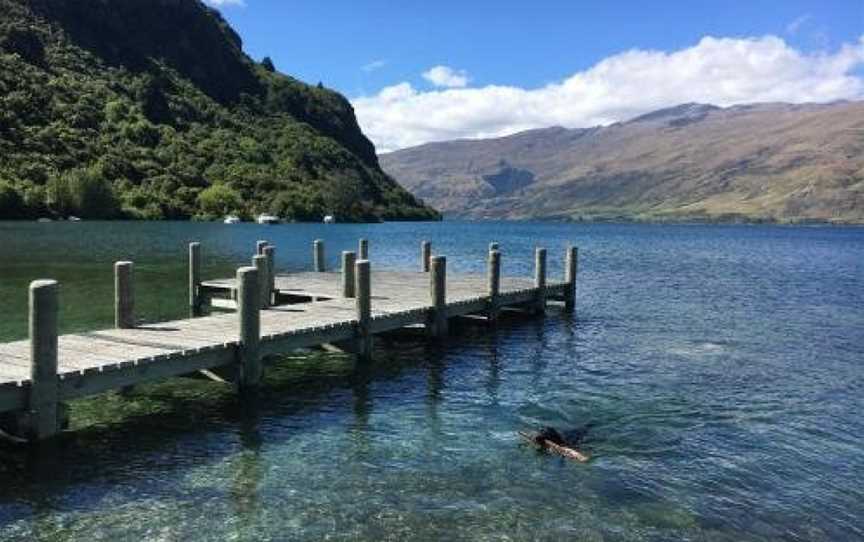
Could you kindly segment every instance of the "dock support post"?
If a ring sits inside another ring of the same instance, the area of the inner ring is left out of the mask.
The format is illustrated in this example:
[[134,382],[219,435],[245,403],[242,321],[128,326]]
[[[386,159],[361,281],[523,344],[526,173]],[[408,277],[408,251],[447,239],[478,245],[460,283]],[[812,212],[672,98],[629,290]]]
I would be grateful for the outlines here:
[[253,389],[259,384],[262,373],[260,354],[260,288],[259,283],[260,277],[258,267],[243,267],[238,269],[236,277],[238,314],[240,330],[239,337],[239,368],[237,385],[241,392]]
[[371,275],[370,262],[367,260],[359,260],[355,262],[355,284],[357,319],[358,323],[356,354],[360,360],[367,361],[371,359],[374,345],[374,340],[370,330],[371,322]]
[[324,241],[320,239],[316,239],[313,244],[313,252],[314,270],[317,272],[325,272],[325,266]]
[[265,240],[258,240],[256,243],[256,249],[255,254],[258,255],[263,255],[265,247],[269,245],[269,242]]
[[564,279],[566,284],[564,299],[564,309],[566,313],[573,313],[575,309],[576,288],[578,265],[578,248],[574,246],[567,247],[565,258],[565,275]]
[[267,287],[268,291],[267,296],[268,306],[272,306],[275,302],[276,293],[275,282],[276,277],[275,264],[275,253],[276,249],[274,245],[269,245],[264,248],[263,256],[265,256],[267,263]]
[[490,321],[496,321],[500,310],[499,305],[501,262],[501,254],[497,249],[489,252],[488,258],[487,281],[488,279],[487,290],[489,298],[489,306],[487,315]]
[[134,301],[134,266],[133,262],[127,261],[120,261],[115,263],[114,267],[115,291],[115,327],[119,329],[135,328]]
[[489,246],[489,250],[490,252],[499,250],[499,243],[495,242],[491,242]]
[[357,256],[359,260],[369,260],[368,247],[368,241],[365,237],[358,240],[358,252]]
[[267,270],[267,258],[263,255],[255,255],[252,259],[252,265],[257,271],[257,278],[259,307],[263,309],[268,307],[270,298],[269,293],[269,282]]
[[546,300],[546,280],[547,258],[547,253],[545,248],[535,248],[535,276],[536,300],[532,311],[536,314],[541,314],[545,312]]
[[446,256],[436,256],[431,258],[430,265],[430,287],[432,307],[432,311],[428,327],[430,335],[434,337],[442,337],[448,335],[448,322],[446,310]]
[[421,241],[421,255],[420,262],[421,270],[425,273],[430,272],[431,258],[431,241]]
[[191,242],[188,248],[189,293],[189,297],[190,317],[196,317],[202,315],[202,306],[200,292],[201,273],[200,269],[201,265],[201,247],[199,242]]
[[346,298],[351,298],[355,297],[356,288],[355,279],[355,265],[357,260],[355,253],[348,251],[343,251],[341,259],[342,273],[342,295]]
[[35,441],[46,440],[56,435],[60,428],[58,416],[61,410],[58,404],[58,293],[59,287],[57,282],[52,280],[38,280],[30,283],[29,296],[29,331],[30,343],[31,385],[28,401],[28,408],[30,416],[29,431],[31,439]]

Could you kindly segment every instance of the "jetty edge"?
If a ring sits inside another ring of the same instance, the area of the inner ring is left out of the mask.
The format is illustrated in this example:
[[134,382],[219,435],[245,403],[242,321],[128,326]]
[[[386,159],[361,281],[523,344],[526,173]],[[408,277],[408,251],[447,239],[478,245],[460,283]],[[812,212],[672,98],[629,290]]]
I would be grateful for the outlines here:
[[547,250],[535,248],[533,278],[502,276],[503,254],[497,242],[489,245],[486,274],[448,274],[446,256],[433,253],[430,241],[422,241],[417,272],[372,269],[367,239],[359,240],[360,259],[351,250],[341,253],[341,270],[327,270],[323,239],[313,243],[311,272],[278,273],[275,246],[264,240],[257,242],[249,265],[240,267],[233,278],[202,280],[202,245],[196,241],[188,245],[189,318],[152,324],[137,323],[134,261],[115,262],[115,328],[58,335],[58,317],[63,287],[55,280],[35,280],[29,287],[29,339],[0,344],[0,430],[35,443],[51,440],[68,424],[67,401],[113,390],[125,391],[137,385],[179,376],[205,377],[234,386],[239,393],[255,393],[267,365],[275,362],[274,357],[300,348],[321,347],[352,353],[360,363],[372,361],[375,335],[405,328],[422,328],[430,340],[446,341],[453,321],[465,317],[494,324],[502,311],[517,311],[536,316],[545,314],[548,302],[560,302],[565,313],[575,311],[579,249],[570,245],[564,251],[564,278],[557,280],[547,278]]

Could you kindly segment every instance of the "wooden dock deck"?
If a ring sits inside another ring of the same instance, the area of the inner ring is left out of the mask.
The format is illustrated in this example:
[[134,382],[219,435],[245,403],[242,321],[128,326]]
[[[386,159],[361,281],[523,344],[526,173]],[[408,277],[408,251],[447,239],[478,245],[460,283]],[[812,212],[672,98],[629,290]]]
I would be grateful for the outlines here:
[[[274,248],[259,244],[253,267],[240,268],[236,278],[200,281],[200,247],[190,246],[190,306],[196,317],[154,324],[135,325],[131,262],[119,262],[115,266],[117,328],[58,336],[56,330],[56,282],[38,281],[31,286],[30,339],[0,345],[0,413],[12,414],[15,422],[6,426],[37,441],[52,437],[60,428],[59,404],[65,401],[148,382],[205,371],[215,372],[243,389],[254,388],[267,361],[275,355],[318,345],[336,345],[365,359],[372,356],[372,336],[410,326],[425,327],[431,336],[446,337],[448,319],[478,314],[493,320],[502,308],[517,308],[540,313],[549,299],[563,301],[570,311],[574,305],[577,249],[567,250],[566,276],[560,281],[546,281],[545,250],[537,250],[535,277],[500,277],[500,252],[491,250],[487,275],[446,275],[446,258],[432,256],[425,244],[421,251],[421,272],[397,272],[372,269],[368,260],[356,260],[354,253],[343,253],[341,272],[275,273]],[[315,265],[323,270],[323,246],[316,244]],[[201,315],[207,306],[236,311]]]

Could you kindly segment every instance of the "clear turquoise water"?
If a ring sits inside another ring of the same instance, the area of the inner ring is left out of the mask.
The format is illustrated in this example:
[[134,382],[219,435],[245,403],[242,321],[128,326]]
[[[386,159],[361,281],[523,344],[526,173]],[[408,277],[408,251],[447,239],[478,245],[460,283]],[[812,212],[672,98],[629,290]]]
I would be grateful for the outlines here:
[[[564,246],[572,240],[581,248],[578,312],[573,318],[552,310],[545,320],[507,319],[494,330],[466,327],[443,346],[404,337],[380,343],[372,365],[355,367],[345,356],[295,352],[271,371],[257,404],[244,404],[219,385],[181,379],[140,389],[127,398],[111,394],[72,404],[73,430],[52,453],[32,456],[0,448],[0,540],[42,540],[543,539],[554,540],[864,540],[864,420],[864,228],[512,224],[436,224],[236,226],[176,223],[0,224],[0,339],[11,340],[25,335],[26,284],[34,278],[53,277],[62,280],[62,326],[69,331],[111,324],[111,262],[128,258],[136,261],[140,312],[151,321],[184,315],[185,243],[195,239],[204,243],[208,276],[225,276],[250,256],[256,238],[274,241],[283,270],[309,266],[312,238],[325,238],[332,266],[339,250],[354,248],[357,237],[369,237],[373,266],[414,269],[420,240],[428,237],[453,271],[481,272],[488,241],[501,242],[507,274],[530,274],[534,245],[550,248],[550,273],[560,273]],[[520,444],[514,432],[544,424],[575,431],[588,426],[585,447],[594,458],[587,466],[540,454]]]

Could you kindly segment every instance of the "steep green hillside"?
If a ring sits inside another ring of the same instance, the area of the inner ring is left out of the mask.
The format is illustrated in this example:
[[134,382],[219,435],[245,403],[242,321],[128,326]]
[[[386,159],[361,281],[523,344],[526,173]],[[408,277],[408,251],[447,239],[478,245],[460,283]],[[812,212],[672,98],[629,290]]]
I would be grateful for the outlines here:
[[623,123],[588,129],[547,128],[501,138],[433,143],[380,156],[383,168],[407,188],[448,215],[481,218],[593,220],[750,221],[864,223],[864,102],[841,102],[829,104],[754,104],[723,108],[698,104],[687,104],[650,113]]
[[406,192],[380,169],[373,146],[360,131],[348,100],[320,85],[310,86],[277,72],[269,59],[257,64],[243,54],[241,40],[217,12],[194,0],[0,0],[0,219],[75,215],[84,217],[183,218],[271,212],[296,220],[319,220],[323,214],[337,214],[341,220],[408,219],[437,218],[437,214]]

